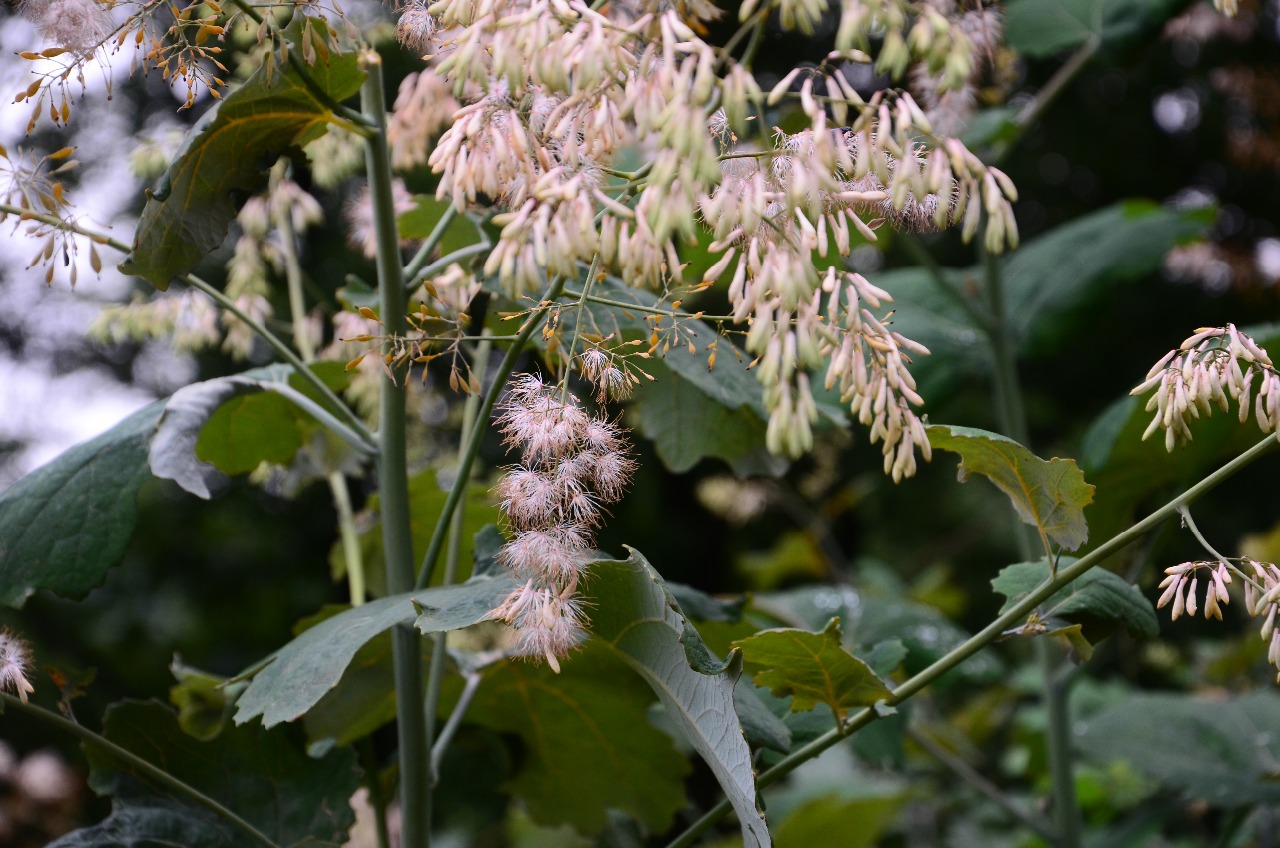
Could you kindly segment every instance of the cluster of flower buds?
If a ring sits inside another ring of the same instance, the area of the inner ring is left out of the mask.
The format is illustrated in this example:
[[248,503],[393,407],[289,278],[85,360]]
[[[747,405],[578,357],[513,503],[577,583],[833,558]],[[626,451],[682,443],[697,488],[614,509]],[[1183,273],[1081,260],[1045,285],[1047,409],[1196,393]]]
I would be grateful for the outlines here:
[[1193,617],[1199,612],[1197,572],[1207,572],[1204,605],[1204,617],[1222,619],[1221,607],[1229,602],[1227,585],[1232,583],[1232,570],[1243,579],[1245,608],[1251,617],[1264,619],[1259,635],[1268,643],[1267,661],[1278,669],[1276,682],[1280,684],[1280,632],[1276,627],[1277,614],[1280,609],[1280,567],[1246,557],[1238,560],[1239,566],[1222,560],[1186,562],[1166,569],[1166,576],[1159,586],[1164,590],[1157,603],[1157,609],[1172,603],[1172,619],[1176,620],[1184,613]]
[[[1201,329],[1159,360],[1148,373],[1146,380],[1131,391],[1134,396],[1156,389],[1145,408],[1154,415],[1143,436],[1144,440],[1158,430],[1164,430],[1166,450],[1171,451],[1176,444],[1192,439],[1189,420],[1211,416],[1214,405],[1227,413],[1231,401],[1237,402],[1239,419],[1243,423],[1252,411],[1258,426],[1265,433],[1280,431],[1280,379],[1266,351],[1232,324],[1222,327]],[[1259,383],[1255,393],[1255,378]]]
[[30,650],[26,642],[8,629],[2,629],[0,633],[0,691],[6,690],[14,692],[25,703],[28,699],[28,695],[33,692],[34,688],[27,678],[31,663]]
[[1195,617],[1199,609],[1197,594],[1199,577],[1198,572],[1207,571],[1204,607],[1205,618],[1215,618],[1222,620],[1221,606],[1229,603],[1230,599],[1227,587],[1233,580],[1226,563],[1219,561],[1193,561],[1166,568],[1166,578],[1158,585],[1163,591],[1157,603],[1157,608],[1162,608],[1172,602],[1171,619],[1176,621],[1184,612],[1189,616]]
[[[767,98],[749,71],[699,38],[697,25],[718,14],[710,4],[610,4],[598,9],[582,0],[436,0],[425,7],[435,20],[433,69],[456,96],[467,100],[428,158],[440,178],[438,193],[460,210],[479,204],[496,204],[501,235],[483,266],[513,296],[543,290],[549,273],[576,279],[587,264],[615,273],[626,285],[656,287],[683,284],[677,239],[694,239],[699,218],[713,230],[716,261],[703,282],[727,276],[734,320],[751,322],[746,349],[756,358],[769,416],[769,449],[796,456],[809,449],[817,413],[809,375],[825,366],[828,387],[838,384],[853,412],[883,445],[886,471],[897,480],[914,472],[916,448],[929,455],[921,423],[912,408],[922,403],[907,368],[912,355],[928,353],[870,312],[890,297],[850,270],[820,275],[813,256],[848,255],[858,240],[873,241],[880,222],[911,230],[962,223],[966,240],[986,221],[985,240],[992,253],[1017,244],[1013,185],[1002,172],[986,166],[957,140],[934,135],[927,115],[909,94],[877,94],[864,101],[840,69],[843,62],[870,62],[868,32],[885,32],[881,61],[899,47],[938,78],[933,88],[947,91],[971,78],[975,44],[987,44],[999,34],[978,38],[951,20],[963,11],[929,0],[881,0],[844,7],[838,49],[818,67],[786,74]],[[811,127],[796,134],[777,133],[772,151],[738,146],[737,138],[767,105],[797,96]],[[764,0],[743,7],[744,20],[775,7],[785,28],[810,29],[827,10],[827,0]],[[616,171],[615,154],[639,148],[646,162],[636,171]],[[410,18],[422,11],[415,5],[402,7]]]
[[521,450],[522,463],[508,469],[496,489],[512,535],[497,557],[523,583],[490,616],[512,625],[517,636],[515,654],[545,659],[558,673],[560,660],[579,643],[586,616],[576,591],[591,557],[594,530],[602,520],[603,504],[619,501],[636,467],[619,426],[602,417],[590,415],[572,395],[532,374],[516,377],[497,421],[509,447]]

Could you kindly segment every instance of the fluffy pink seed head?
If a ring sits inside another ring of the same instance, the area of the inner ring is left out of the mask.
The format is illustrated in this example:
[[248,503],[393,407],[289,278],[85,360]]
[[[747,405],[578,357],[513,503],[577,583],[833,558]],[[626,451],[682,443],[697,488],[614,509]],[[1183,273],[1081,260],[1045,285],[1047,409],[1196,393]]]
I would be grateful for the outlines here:
[[521,578],[537,579],[548,585],[569,586],[575,585],[585,566],[590,548],[588,533],[583,526],[575,524],[558,524],[545,529],[520,530],[498,553],[499,561]]
[[532,658],[545,658],[556,673],[560,671],[558,660],[574,649],[581,639],[586,618],[581,603],[568,592],[556,592],[539,586],[532,580],[510,594],[492,614],[493,618],[507,622],[516,630],[517,638],[514,653]]
[[501,508],[507,515],[513,526],[519,529],[528,529],[554,522],[561,501],[555,482],[544,475],[523,466],[516,466],[508,471],[496,487],[496,491],[501,503]]
[[27,643],[7,629],[0,630],[0,690],[13,690],[24,703],[28,701],[28,694],[35,690],[26,677],[30,664],[30,653]]
[[619,426],[603,418],[595,418],[588,423],[583,432],[583,442],[588,449],[602,453],[622,450],[624,446]]
[[636,468],[636,463],[620,451],[608,451],[594,456],[592,472],[592,481],[599,498],[606,503],[612,503],[620,499]]

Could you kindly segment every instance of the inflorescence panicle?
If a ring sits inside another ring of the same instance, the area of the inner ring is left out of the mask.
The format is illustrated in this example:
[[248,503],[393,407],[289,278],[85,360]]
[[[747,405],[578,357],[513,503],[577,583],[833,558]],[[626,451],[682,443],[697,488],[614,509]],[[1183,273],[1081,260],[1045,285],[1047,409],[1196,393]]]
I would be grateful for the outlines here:
[[1132,396],[1155,390],[1146,405],[1146,411],[1155,413],[1143,436],[1143,440],[1163,429],[1166,449],[1172,451],[1175,445],[1192,440],[1190,420],[1210,417],[1215,406],[1225,413],[1233,401],[1237,404],[1239,422],[1247,421],[1251,412],[1263,433],[1280,432],[1280,378],[1268,354],[1251,337],[1229,324],[1224,327],[1202,328],[1160,359],[1148,373],[1146,379],[1131,391]]
[[[590,265],[630,286],[668,291],[725,280],[735,322],[750,322],[746,344],[765,392],[770,450],[796,457],[811,448],[817,411],[810,374],[825,366],[827,387],[839,386],[846,404],[883,447],[886,471],[897,480],[914,473],[917,455],[930,455],[915,408],[923,403],[907,366],[926,349],[894,331],[880,308],[892,298],[851,270],[815,271],[814,256],[847,255],[883,222],[904,230],[959,225],[967,241],[985,224],[983,239],[992,253],[1017,244],[1013,183],[1001,172],[984,164],[957,139],[938,134],[925,110],[906,91],[861,97],[841,70],[849,62],[869,63],[869,32],[887,31],[877,66],[895,73],[919,63],[931,103],[970,84],[1001,33],[998,15],[972,15],[947,3],[888,1],[842,8],[838,48],[816,68],[795,70],[766,95],[745,63],[699,37],[699,27],[716,13],[709,5],[610,4],[600,10],[579,0],[436,0],[425,7],[436,29],[421,22],[422,6],[404,5],[406,38],[431,56],[431,65],[409,84],[416,90],[433,74],[463,103],[427,160],[440,177],[438,195],[461,212],[493,204],[500,235],[483,267],[513,297],[545,289],[548,273],[575,279]],[[797,98],[810,125],[799,133],[774,133],[770,147],[746,140],[767,106],[784,98]],[[699,223],[713,230],[712,267],[699,281],[687,281],[677,242],[697,240]],[[785,27],[804,29],[827,11],[827,2],[769,2]],[[645,164],[635,171],[617,171],[615,156],[623,150],[642,150]],[[596,355],[586,348],[566,352],[569,358]]]
[[515,377],[496,421],[508,447],[521,451],[521,463],[508,468],[495,490],[512,536],[499,552],[497,560],[524,584],[510,595],[490,615],[511,625],[516,635],[515,655],[544,659],[558,672],[560,660],[578,644],[588,617],[576,592],[592,556],[593,532],[602,522],[605,505],[620,500],[636,467],[620,426],[602,416],[589,414],[571,394],[531,373]]

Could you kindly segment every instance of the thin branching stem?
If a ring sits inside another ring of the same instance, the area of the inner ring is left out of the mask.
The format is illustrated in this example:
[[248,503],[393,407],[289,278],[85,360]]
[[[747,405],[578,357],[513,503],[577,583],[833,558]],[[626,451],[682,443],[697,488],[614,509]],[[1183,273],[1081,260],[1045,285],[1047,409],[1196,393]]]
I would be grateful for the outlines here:
[[[1070,737],[1070,712],[1069,695],[1072,678],[1057,674],[1061,660],[1048,640],[1036,639],[1034,649],[1042,675],[1042,699],[1046,714],[1046,733],[1054,817],[1057,833],[1056,844],[1062,848],[1079,848],[1081,841],[1081,822],[1076,793]],[[1021,384],[1017,372],[1016,349],[1017,338],[1008,323],[1001,267],[997,255],[980,247],[990,322],[987,333],[992,356],[992,369],[997,406],[1002,430],[1028,448],[1030,439]],[[1035,545],[1027,527],[1019,522],[1016,528],[1016,538],[1023,560],[1032,559]],[[1037,525],[1039,539],[1052,577],[1056,570],[1054,551],[1044,528]]]
[[1252,575],[1246,572],[1238,566],[1229,558],[1224,556],[1212,546],[1198,528],[1188,507],[1184,505],[1178,510],[1184,525],[1193,535],[1205,550],[1209,553],[1219,562],[1261,592],[1265,593],[1267,588]]
[[[1021,624],[1033,610],[1063,588],[1177,514],[1180,506],[1193,503],[1276,446],[1277,438],[1270,435],[1204,478],[1176,498],[1060,571],[1016,603],[982,630],[900,685],[887,702],[889,706],[896,706],[908,700],[1003,636],[1006,631]],[[801,765],[876,720],[880,714],[875,708],[865,708],[840,725],[793,752],[759,775],[756,785],[761,789],[774,783]],[[668,844],[667,848],[688,848],[702,834],[733,810],[726,799],[715,806]]]
[[[175,278],[211,297],[223,309],[237,317],[259,336],[286,362],[295,368],[301,379],[308,383],[324,401],[334,415],[359,436],[367,448],[376,451],[376,441],[364,423],[284,341],[273,333],[263,324],[239,308],[235,301],[210,284],[190,273],[186,273]],[[66,221],[56,216],[33,212],[5,203],[0,203],[0,214],[15,214],[22,220],[38,221],[84,237],[94,242],[127,254],[132,250],[128,244],[74,222]]]
[[449,227],[456,218],[458,214],[456,207],[451,204],[446,208],[434,227],[413,257],[404,267],[403,276],[406,280],[410,281],[410,285],[419,272],[427,263],[432,252],[437,248],[444,237]]
[[457,476],[439,516],[426,554],[419,570],[416,588],[421,589],[429,585],[437,561],[442,550],[451,518],[462,497],[479,449],[482,434],[500,394],[527,342],[542,325],[547,314],[563,291],[565,282],[563,276],[555,276],[540,299],[539,305],[530,311],[516,339],[508,349],[494,377],[493,383],[484,395],[477,419],[467,442],[468,447],[459,464]]
[[5,709],[13,709],[51,725],[91,745],[99,748],[145,777],[175,794],[186,798],[211,811],[251,837],[255,842],[268,848],[281,848],[278,844],[250,823],[214,799],[206,795],[175,776],[84,726],[40,706],[26,702],[7,693],[0,692],[0,704]]
[[569,297],[582,299],[590,303],[643,313],[657,315],[679,321],[691,319],[705,320],[711,322],[733,322],[733,315],[707,315],[700,313],[689,313],[632,303],[565,288],[564,294]]
[[997,786],[982,775],[967,762],[949,750],[925,732],[913,727],[908,727],[907,732],[911,739],[929,754],[980,793],[995,803],[1023,825],[1051,843],[1056,837],[1055,832],[1038,817],[1018,804]]
[[432,749],[431,762],[432,773],[437,774],[443,758],[480,684],[483,680],[483,675],[477,672],[470,672],[465,675],[464,687],[455,706]]
[[483,241],[458,249],[419,269],[411,276],[407,276],[406,290],[411,292],[417,289],[423,281],[432,277],[444,270],[450,265],[484,254],[492,250],[493,245],[486,241]]
[[992,317],[946,277],[945,272],[929,252],[914,238],[908,235],[901,235],[897,240],[915,262],[927,271],[931,283],[964,311],[976,328],[986,333],[992,325]]
[[[434,634],[432,655],[426,684],[425,717],[427,725],[427,748],[432,751],[431,759],[430,786],[434,786],[438,780],[438,757],[435,752],[439,742],[434,735],[447,657],[447,633]],[[445,566],[441,585],[448,586],[457,582],[465,513],[465,498],[453,512],[448,532]],[[474,426],[479,410],[481,395],[477,392],[469,395],[464,405],[458,454],[459,461],[470,452],[469,440],[480,436]],[[482,379],[487,369],[492,344],[486,337],[477,347],[473,367]],[[460,478],[454,482],[464,488],[469,481]]]

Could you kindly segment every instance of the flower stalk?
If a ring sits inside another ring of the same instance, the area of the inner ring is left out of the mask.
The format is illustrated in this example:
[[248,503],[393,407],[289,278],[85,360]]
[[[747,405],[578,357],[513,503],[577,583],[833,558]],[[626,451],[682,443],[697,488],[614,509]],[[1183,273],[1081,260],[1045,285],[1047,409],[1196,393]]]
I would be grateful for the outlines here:
[[[367,76],[361,90],[361,107],[375,129],[365,139],[366,164],[377,242],[376,260],[381,321],[388,336],[384,349],[390,354],[394,338],[407,332],[406,303],[386,128],[387,120],[381,56],[369,49],[360,55],[360,64]],[[388,593],[409,592],[414,586],[413,557],[409,506],[406,435],[407,366],[394,364],[381,385],[379,408],[379,459],[377,468]],[[402,845],[406,848],[428,848],[430,841],[427,801],[429,790],[429,757],[423,701],[424,690],[419,635],[410,625],[399,625],[392,634],[399,743],[400,798],[403,815]]]

